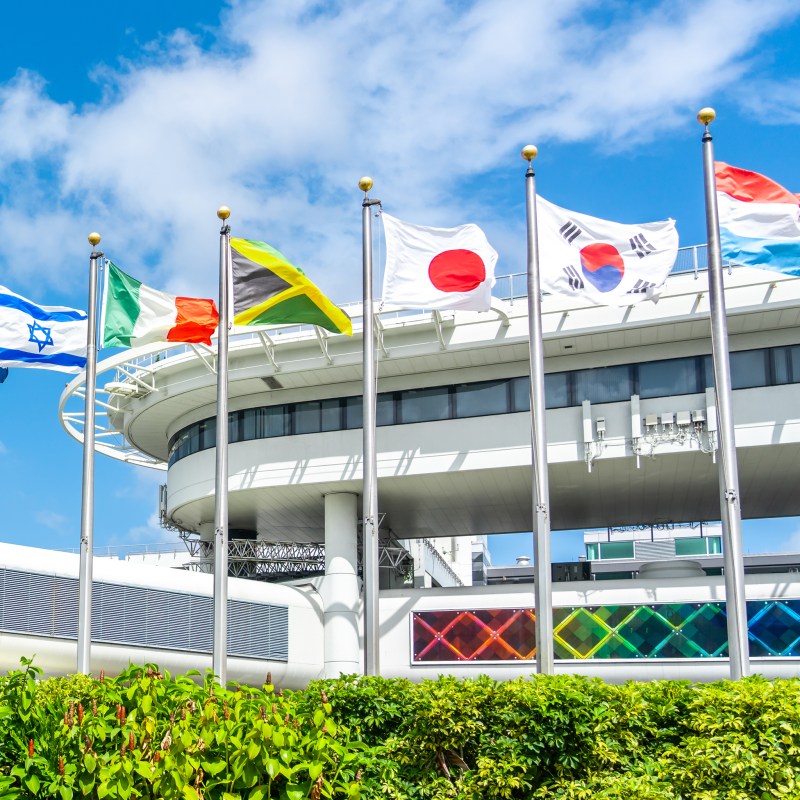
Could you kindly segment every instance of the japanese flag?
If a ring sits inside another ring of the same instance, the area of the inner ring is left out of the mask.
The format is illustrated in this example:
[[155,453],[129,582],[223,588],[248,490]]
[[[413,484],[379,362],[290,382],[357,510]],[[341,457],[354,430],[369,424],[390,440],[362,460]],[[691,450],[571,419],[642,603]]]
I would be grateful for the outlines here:
[[386,261],[383,288],[383,303],[406,308],[433,310],[456,309],[489,310],[491,302],[491,289],[495,282],[494,271],[498,256],[479,227],[471,223],[454,228],[425,227],[401,221],[382,212],[386,244]]

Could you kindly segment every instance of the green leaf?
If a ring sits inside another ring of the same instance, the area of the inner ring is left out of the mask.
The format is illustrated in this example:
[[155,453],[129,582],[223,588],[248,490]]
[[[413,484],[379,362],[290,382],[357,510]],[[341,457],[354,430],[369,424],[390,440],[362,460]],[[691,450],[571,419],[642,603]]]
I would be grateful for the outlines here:
[[183,788],[183,795],[186,800],[200,800],[200,795],[192,786],[187,784]]
[[[59,792],[62,800],[72,800],[74,794],[72,789],[64,785],[59,787]],[[99,795],[99,791],[97,796],[102,797],[102,795]]]
[[261,749],[257,742],[250,742],[247,747],[247,756],[250,760],[254,760],[259,754]]
[[38,792],[41,784],[40,780],[37,775],[33,774],[29,774],[24,780],[24,784],[33,795],[36,795]]
[[281,765],[279,761],[275,759],[269,758],[266,763],[266,769],[267,773],[272,780],[280,773],[281,769]]
[[259,785],[254,787],[251,791],[248,796],[248,800],[262,800],[269,797],[269,790],[268,786],[264,785]]
[[305,800],[306,794],[303,788],[300,784],[288,784],[285,790],[288,800]]
[[84,754],[83,763],[87,771],[90,773],[94,772],[97,765],[96,758],[92,754],[88,752]]
[[227,768],[227,763],[223,760],[219,760],[214,762],[204,761],[203,760],[202,765],[204,772],[213,776],[218,774]]

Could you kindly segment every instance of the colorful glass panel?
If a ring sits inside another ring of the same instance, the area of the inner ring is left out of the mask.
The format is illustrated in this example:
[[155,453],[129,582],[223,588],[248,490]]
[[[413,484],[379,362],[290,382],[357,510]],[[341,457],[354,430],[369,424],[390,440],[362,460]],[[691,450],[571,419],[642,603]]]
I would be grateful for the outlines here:
[[[727,656],[727,621],[724,602],[566,607],[553,609],[555,658],[568,660],[648,658],[702,658]],[[533,609],[485,609],[412,612],[413,663],[465,661],[514,661],[535,659],[535,613]],[[751,656],[800,656],[800,599],[750,601],[747,604]]]

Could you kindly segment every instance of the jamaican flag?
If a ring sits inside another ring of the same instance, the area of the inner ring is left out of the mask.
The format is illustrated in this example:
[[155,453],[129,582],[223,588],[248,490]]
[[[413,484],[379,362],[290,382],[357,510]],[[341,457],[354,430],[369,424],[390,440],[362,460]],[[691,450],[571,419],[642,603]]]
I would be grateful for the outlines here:
[[352,334],[352,322],[348,315],[333,303],[296,267],[291,264],[280,252],[263,242],[231,238],[233,284],[233,323],[238,326],[293,323],[303,323],[317,325],[335,333]]

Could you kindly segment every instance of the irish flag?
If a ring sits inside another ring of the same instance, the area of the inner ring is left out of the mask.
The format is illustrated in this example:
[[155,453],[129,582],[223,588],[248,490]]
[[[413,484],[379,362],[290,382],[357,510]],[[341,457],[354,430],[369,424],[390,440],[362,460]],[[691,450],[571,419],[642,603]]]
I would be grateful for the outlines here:
[[800,276],[800,197],[772,180],[760,174],[718,162],[715,166],[722,258],[733,263],[764,268]]
[[118,346],[123,347],[133,347],[155,342],[176,342],[211,343],[210,337],[218,326],[218,313],[214,300],[178,297],[152,289],[133,278],[108,261],[106,282],[103,301],[102,328],[102,347]]

